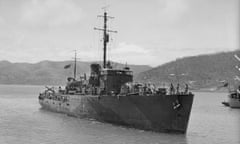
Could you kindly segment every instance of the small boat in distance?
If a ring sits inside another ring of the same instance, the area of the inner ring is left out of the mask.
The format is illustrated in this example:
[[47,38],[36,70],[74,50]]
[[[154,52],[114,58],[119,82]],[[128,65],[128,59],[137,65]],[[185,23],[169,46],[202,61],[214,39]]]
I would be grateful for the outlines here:
[[238,89],[233,91],[229,91],[229,93],[227,97],[227,101],[223,101],[222,104],[226,106],[228,106],[232,108],[240,108],[240,88]]
[[[236,87],[235,90],[230,90],[230,87],[229,89],[229,93],[227,99],[227,101],[223,101],[222,104],[226,106],[228,106],[232,108],[240,108],[240,84],[237,89]],[[234,57],[239,61],[240,61],[240,59],[235,53]],[[239,81],[240,80],[238,76],[237,75],[235,79]],[[236,68],[239,72],[240,70],[240,69],[237,65]],[[229,86],[228,83],[227,84],[226,82],[227,86]]]
[[95,63],[91,64],[91,73],[89,78],[87,79],[86,75],[78,80],[76,77],[76,71],[73,78],[67,78],[68,82],[64,90],[60,89],[57,91],[49,88],[41,93],[39,95],[39,102],[43,109],[66,114],[82,118],[94,119],[98,121],[131,127],[139,129],[160,132],[165,132],[186,133],[194,96],[187,88],[184,92],[180,92],[180,91],[168,93],[166,88],[157,88],[153,85],[133,82],[133,73],[128,66],[122,69],[116,69],[111,66],[111,64],[106,62],[106,56],[107,44],[109,40],[109,32],[115,32],[107,29],[107,19],[110,18],[105,11],[103,17],[104,19],[104,27],[94,29],[103,31],[103,65],[97,64]]
[[229,107],[234,108],[240,108],[240,91],[236,90],[237,91],[230,92],[228,96],[228,101]]

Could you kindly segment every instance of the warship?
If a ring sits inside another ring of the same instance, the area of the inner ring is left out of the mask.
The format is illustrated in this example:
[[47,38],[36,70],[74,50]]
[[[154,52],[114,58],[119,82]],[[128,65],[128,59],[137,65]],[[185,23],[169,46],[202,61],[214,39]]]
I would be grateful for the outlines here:
[[112,17],[109,16],[105,10],[104,15],[100,16],[104,19],[104,23],[103,28],[95,28],[93,29],[103,31],[103,63],[102,65],[95,63],[91,64],[90,69],[91,71],[88,79],[86,75],[82,76],[78,79],[76,77],[76,53],[75,57],[74,77],[67,77],[67,84],[64,89],[55,90],[52,88],[48,88],[39,94],[38,99],[42,109],[61,113],[80,118],[93,119],[97,121],[103,122],[144,130],[159,132],[163,132],[186,133],[192,107],[194,95],[186,89],[183,93],[172,88],[170,92],[168,92],[167,88],[157,88],[153,84],[147,83],[146,84],[133,82],[133,73],[128,66],[120,69],[114,68],[108,63],[106,59],[107,45],[109,41],[109,32],[117,32],[107,29],[107,20]]

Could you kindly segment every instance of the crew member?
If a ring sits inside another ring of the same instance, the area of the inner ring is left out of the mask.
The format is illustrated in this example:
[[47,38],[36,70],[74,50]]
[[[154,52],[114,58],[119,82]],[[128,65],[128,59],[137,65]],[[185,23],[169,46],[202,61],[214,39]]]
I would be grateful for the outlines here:
[[240,94],[240,84],[237,90],[237,96],[239,96]]
[[178,82],[176,89],[176,93],[179,94],[179,90],[180,86]]
[[185,84],[185,92],[183,93],[187,94],[188,92],[188,84]]
[[174,94],[175,93],[175,89],[172,83],[171,82],[170,89],[170,94]]
[[60,94],[62,91],[61,86],[60,85],[58,90]]

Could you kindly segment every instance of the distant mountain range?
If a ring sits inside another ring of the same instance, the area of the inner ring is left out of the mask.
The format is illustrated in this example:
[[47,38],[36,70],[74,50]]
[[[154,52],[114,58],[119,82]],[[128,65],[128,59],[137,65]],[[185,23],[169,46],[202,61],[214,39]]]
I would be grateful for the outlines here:
[[[235,67],[238,63],[240,68],[240,63],[234,58],[234,54],[239,54],[240,56],[240,51],[235,51],[231,52],[224,52],[215,54],[195,56],[178,59],[174,61],[164,64],[154,68],[146,65],[128,65],[134,73],[134,77],[135,81],[142,82],[151,82],[160,85],[172,83],[188,83],[191,88],[195,89],[216,88],[222,85],[227,81],[232,84],[237,83],[234,79],[238,74],[240,78],[240,73]],[[44,61],[37,63],[33,64],[27,63],[13,63],[6,61],[0,61],[0,84],[23,84],[46,85],[65,85],[66,81],[66,78],[73,75],[73,62],[69,61],[56,62],[52,61]],[[78,77],[86,73],[88,76],[90,73],[90,64],[93,62],[77,62],[77,73]],[[125,66],[125,65],[117,63],[113,63],[113,67],[121,68]],[[64,65],[72,64],[72,66],[68,69],[64,69]]]
[[178,59],[175,61],[170,62],[162,65],[141,73],[136,77],[136,81],[148,81],[160,85],[164,83],[178,83],[176,82],[184,83],[188,83],[191,87],[195,89],[216,88],[220,87],[227,81],[232,84],[239,82],[234,79],[238,74],[240,78],[240,72],[235,68],[238,63],[240,68],[240,63],[234,58],[234,54],[240,55],[240,51],[235,51],[233,52],[224,52],[215,54],[195,56]]
[[[0,84],[22,84],[43,85],[65,85],[67,77],[72,76],[73,76],[73,62],[71,61],[53,62],[55,61],[44,61],[37,63],[33,64],[27,63],[13,63],[6,61],[0,61]],[[85,72],[88,76],[90,73],[90,64],[93,62],[77,62],[77,76],[83,75]],[[150,66],[142,65],[127,65],[133,70],[134,74],[134,75],[138,75],[138,73],[148,70],[152,68]],[[125,65],[117,63],[112,63],[113,67],[123,68]],[[71,67],[67,69],[64,69],[64,65],[65,66],[71,63]]]

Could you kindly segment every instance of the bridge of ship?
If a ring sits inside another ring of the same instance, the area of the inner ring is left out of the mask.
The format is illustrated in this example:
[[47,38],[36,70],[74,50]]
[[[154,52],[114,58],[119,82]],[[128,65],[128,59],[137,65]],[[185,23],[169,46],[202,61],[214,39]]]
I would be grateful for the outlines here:
[[129,70],[110,69],[109,69],[103,69],[100,74],[100,89],[101,89],[106,93],[108,93],[113,92],[117,94],[120,93],[121,86],[126,83],[128,82],[132,82],[133,80],[133,72]]

